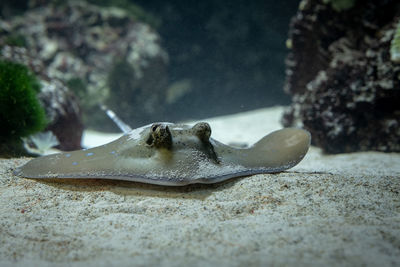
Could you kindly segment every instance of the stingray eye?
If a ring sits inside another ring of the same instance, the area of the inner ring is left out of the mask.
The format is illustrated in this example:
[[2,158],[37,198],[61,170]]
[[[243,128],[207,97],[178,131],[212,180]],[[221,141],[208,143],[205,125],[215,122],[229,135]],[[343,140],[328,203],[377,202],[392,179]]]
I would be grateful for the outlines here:
[[160,125],[161,124],[154,124],[151,128],[152,132],[155,132]]
[[210,138],[211,134],[211,128],[209,124],[205,122],[200,122],[193,126],[194,131],[197,136],[202,140],[207,140]]

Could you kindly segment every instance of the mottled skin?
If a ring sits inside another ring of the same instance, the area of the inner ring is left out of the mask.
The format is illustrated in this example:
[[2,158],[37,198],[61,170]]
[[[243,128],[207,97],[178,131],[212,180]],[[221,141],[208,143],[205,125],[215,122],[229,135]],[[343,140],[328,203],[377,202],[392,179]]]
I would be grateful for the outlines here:
[[238,149],[223,144],[211,138],[211,130],[208,123],[202,122],[192,126],[168,123],[157,123],[139,128],[108,144],[86,150],[55,154],[34,159],[15,171],[16,175],[29,178],[98,178],[136,181],[148,183],[174,186],[195,183],[213,183],[236,177],[259,173],[279,172],[294,166],[305,156],[310,144],[310,134],[302,129],[288,128],[271,133],[249,148]]

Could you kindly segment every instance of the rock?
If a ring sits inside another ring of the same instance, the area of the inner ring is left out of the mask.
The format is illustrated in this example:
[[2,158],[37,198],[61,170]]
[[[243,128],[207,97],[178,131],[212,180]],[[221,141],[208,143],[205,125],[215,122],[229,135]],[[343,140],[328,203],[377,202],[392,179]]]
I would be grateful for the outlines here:
[[57,138],[60,144],[58,148],[64,151],[69,151],[79,149],[81,148],[81,140],[83,132],[83,125],[81,115],[81,109],[75,96],[61,82],[55,79],[53,79],[49,82],[42,80],[42,88],[38,98],[42,102],[47,114],[51,121],[47,129],[53,132],[53,133]]
[[287,59],[287,76],[285,88],[286,92],[291,94],[293,103],[283,116],[283,125],[288,126],[302,126],[311,132],[314,144],[321,147],[325,152],[332,153],[373,150],[390,152],[400,150],[400,79],[400,64],[390,60],[390,47],[400,15],[400,6],[398,1],[358,1],[353,5],[339,11],[318,0],[303,0],[297,15],[292,19],[289,43],[291,51]]
[[[165,96],[164,87],[166,79],[166,73],[167,55],[159,44],[159,35],[146,24],[139,22],[123,10],[116,8],[101,8],[84,2],[72,1],[61,5],[46,5],[36,9],[28,10],[23,16],[0,22],[1,28],[0,40],[6,40],[13,36],[22,36],[29,48],[29,57],[44,63],[45,68],[40,71],[44,76],[61,81],[77,94],[83,110],[85,125],[105,129],[114,128],[113,124],[98,107],[99,104],[106,104],[118,114],[132,126],[156,119],[162,112],[162,106]],[[127,65],[129,72],[125,76],[113,75],[121,62]],[[113,87],[116,83],[123,84],[123,89],[119,86]]]

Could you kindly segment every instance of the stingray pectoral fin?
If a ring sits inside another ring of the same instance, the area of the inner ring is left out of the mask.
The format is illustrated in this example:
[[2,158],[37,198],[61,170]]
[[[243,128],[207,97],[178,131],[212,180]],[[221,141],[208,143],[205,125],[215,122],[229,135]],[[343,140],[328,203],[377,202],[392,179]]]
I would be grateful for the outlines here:
[[252,159],[248,163],[248,165],[269,167],[274,168],[282,168],[286,169],[294,166],[302,160],[306,154],[309,148],[311,140],[311,136],[309,132],[301,129],[293,128],[286,128],[271,133],[260,140],[248,149],[252,152],[249,153]]
[[248,149],[243,149],[242,151],[239,164],[249,168],[264,168],[272,170],[281,171],[293,167],[301,161],[307,152],[310,146],[311,136],[309,132],[301,129],[293,128],[285,128],[274,132],[264,137]]

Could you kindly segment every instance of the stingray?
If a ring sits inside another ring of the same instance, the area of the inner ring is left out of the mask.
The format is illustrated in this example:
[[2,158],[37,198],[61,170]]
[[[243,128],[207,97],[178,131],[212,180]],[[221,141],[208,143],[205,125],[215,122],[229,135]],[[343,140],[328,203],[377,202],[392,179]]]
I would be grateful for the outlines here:
[[132,130],[113,142],[90,149],[66,152],[35,158],[13,172],[19,176],[29,178],[96,178],[134,181],[159,185],[178,186],[196,183],[217,183],[231,178],[264,173],[274,173],[286,170],[294,166],[303,159],[310,145],[310,133],[304,130],[295,128],[286,128],[270,133],[248,148],[237,148],[226,145],[210,137],[211,129],[208,123],[201,122],[191,126],[182,124],[164,123],[156,123]]

